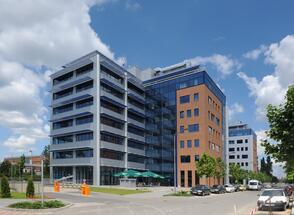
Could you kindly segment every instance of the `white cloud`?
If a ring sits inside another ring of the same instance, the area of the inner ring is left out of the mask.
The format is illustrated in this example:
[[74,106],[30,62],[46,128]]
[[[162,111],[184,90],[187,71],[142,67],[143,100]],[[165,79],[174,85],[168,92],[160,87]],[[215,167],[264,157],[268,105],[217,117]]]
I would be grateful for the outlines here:
[[236,102],[235,103],[228,107],[228,111],[229,121],[235,120],[234,119],[235,115],[238,114],[242,113],[244,112],[244,108],[240,103]]
[[135,2],[131,0],[127,0],[126,3],[125,7],[127,10],[134,11],[140,10],[142,7],[138,2]]
[[271,44],[265,53],[265,63],[270,64],[274,66],[274,71],[269,75],[265,76],[259,81],[254,77],[248,77],[245,73],[241,72],[238,73],[238,76],[244,80],[248,87],[250,91],[250,95],[255,98],[255,103],[257,107],[256,114],[259,119],[264,119],[266,112],[266,106],[270,104],[277,105],[283,102],[287,89],[289,85],[294,83],[294,35],[289,35],[282,39],[280,42]]
[[221,73],[224,76],[231,74],[234,70],[239,70],[241,66],[241,65],[238,61],[231,58],[227,56],[218,54],[214,54],[214,55],[206,57],[198,56],[194,58],[187,60],[190,61],[193,65],[204,64],[210,64],[216,67],[217,71]]
[[257,60],[261,54],[266,53],[264,52],[268,49],[267,48],[265,45],[261,45],[258,49],[255,49],[248,52],[243,55],[246,58],[253,60]]
[[[11,150],[15,149],[21,151],[28,147],[32,148],[40,140],[48,137],[49,128],[47,122],[47,116],[48,112],[44,102],[44,98],[49,95],[46,89],[52,70],[78,57],[96,49],[105,55],[121,64],[125,64],[127,60],[123,57],[116,59],[114,54],[107,45],[103,43],[94,30],[90,26],[91,19],[89,13],[90,7],[114,1],[115,0],[75,0],[71,1],[63,0],[41,0],[37,1],[29,0],[25,1],[9,0],[2,0],[0,4],[0,118],[0,126],[10,129],[11,136],[2,143]],[[40,66],[45,66],[49,70],[44,72],[44,67]]]
[[2,0],[0,10],[0,55],[4,56],[8,59],[19,62],[26,65],[45,65],[51,67],[59,66],[73,59],[96,49],[100,51],[113,60],[115,56],[108,46],[104,44],[90,25],[91,20],[89,13],[90,6],[94,4],[102,4],[107,0],[89,0],[91,1],[75,0],[69,2],[66,0],[52,0],[48,1],[44,0],[34,1],[30,0],[26,1],[8,0]]

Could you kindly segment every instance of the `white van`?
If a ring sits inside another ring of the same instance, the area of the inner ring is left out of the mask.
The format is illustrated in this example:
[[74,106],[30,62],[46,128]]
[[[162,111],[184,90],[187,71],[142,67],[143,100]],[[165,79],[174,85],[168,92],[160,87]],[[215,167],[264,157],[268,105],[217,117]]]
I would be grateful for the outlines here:
[[248,185],[248,190],[261,190],[261,183],[257,180],[249,180]]

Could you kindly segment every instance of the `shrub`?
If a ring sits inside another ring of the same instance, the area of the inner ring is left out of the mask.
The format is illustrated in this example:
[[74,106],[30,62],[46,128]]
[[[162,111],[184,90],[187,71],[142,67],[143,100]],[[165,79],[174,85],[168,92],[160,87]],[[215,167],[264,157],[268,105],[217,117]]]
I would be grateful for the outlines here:
[[35,194],[34,184],[31,178],[28,180],[26,191],[26,197],[31,198],[33,198]]
[[3,176],[1,180],[1,197],[4,198],[10,198],[11,196],[9,184],[8,180],[6,176]]
[[44,202],[44,206],[42,207],[41,201],[30,202],[24,201],[25,202],[20,202],[9,205],[9,207],[13,208],[30,209],[38,209],[55,208],[59,208],[64,206],[66,205],[62,202],[57,200],[52,200],[50,201],[46,201]]

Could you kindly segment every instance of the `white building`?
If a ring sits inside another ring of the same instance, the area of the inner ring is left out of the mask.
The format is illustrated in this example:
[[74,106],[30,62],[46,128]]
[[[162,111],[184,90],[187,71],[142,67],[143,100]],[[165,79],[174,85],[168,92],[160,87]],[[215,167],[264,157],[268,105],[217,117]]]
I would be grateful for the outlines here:
[[230,125],[229,127],[228,150],[228,156],[229,164],[234,163],[239,165],[245,170],[255,171],[255,173],[258,169],[257,145],[257,138],[255,132],[250,128],[249,128],[247,124],[240,123],[238,124]]

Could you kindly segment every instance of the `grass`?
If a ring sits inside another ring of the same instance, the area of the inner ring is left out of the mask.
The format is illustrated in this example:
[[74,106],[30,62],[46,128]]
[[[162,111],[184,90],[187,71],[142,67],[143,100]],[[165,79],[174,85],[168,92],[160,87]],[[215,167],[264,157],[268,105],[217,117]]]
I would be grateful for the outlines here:
[[64,203],[58,200],[52,200],[50,201],[46,201],[44,202],[44,206],[42,207],[41,201],[30,202],[26,201],[15,203],[8,206],[12,208],[25,209],[42,209],[57,208],[64,207],[65,205]]
[[113,188],[97,187],[91,187],[91,191],[94,192],[98,192],[111,194],[122,195],[136,194],[150,192],[149,190],[137,190],[129,189]]
[[176,196],[185,197],[189,197],[193,195],[188,191],[179,191],[179,192],[167,194],[163,196]]
[[[11,192],[11,197],[9,198],[14,199],[27,199],[26,194],[25,192]],[[40,199],[41,197],[42,196],[37,196],[37,195],[33,198],[36,199]],[[44,198],[49,198],[45,196],[44,196]],[[2,198],[1,196],[0,194],[0,198]]]

